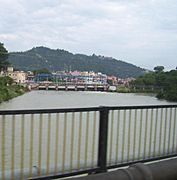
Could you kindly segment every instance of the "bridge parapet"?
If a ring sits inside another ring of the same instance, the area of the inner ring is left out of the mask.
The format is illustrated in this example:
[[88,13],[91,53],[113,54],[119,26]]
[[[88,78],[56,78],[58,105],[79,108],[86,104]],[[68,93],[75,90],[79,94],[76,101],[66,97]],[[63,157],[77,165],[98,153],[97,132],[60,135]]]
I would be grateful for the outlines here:
[[107,107],[76,108],[60,109],[17,110],[0,111],[0,140],[1,154],[0,179],[51,179],[58,178],[85,173],[98,173],[105,172],[109,169],[121,167],[137,163],[150,162],[157,160],[163,160],[172,157],[177,157],[177,105],[160,105],[155,106],[129,106]]

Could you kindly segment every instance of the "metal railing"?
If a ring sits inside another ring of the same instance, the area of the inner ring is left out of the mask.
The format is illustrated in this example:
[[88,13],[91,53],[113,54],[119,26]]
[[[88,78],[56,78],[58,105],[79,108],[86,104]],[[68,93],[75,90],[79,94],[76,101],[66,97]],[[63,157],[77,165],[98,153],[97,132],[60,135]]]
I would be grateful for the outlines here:
[[24,110],[0,111],[0,179],[4,180],[9,179],[48,179],[57,178],[86,173],[104,172],[108,169],[127,165],[139,162],[145,162],[177,156],[177,105],[165,105],[161,106],[132,106],[110,107],[77,108],[69,109],[55,109],[33,110]]

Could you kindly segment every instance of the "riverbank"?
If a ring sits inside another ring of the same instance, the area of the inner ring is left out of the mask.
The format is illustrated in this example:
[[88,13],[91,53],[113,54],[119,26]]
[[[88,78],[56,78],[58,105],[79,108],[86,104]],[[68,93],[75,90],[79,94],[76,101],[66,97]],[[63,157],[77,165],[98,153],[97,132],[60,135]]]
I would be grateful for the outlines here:
[[168,101],[175,102],[177,102],[177,70],[172,70],[168,72],[158,71],[147,73],[142,76],[139,77],[135,80],[130,83],[130,87],[128,88],[126,88],[118,89],[118,92],[122,92],[139,93],[153,93],[158,94],[155,96],[159,99],[164,99]]
[[166,90],[162,89],[162,90],[150,88],[145,88],[137,89],[125,87],[121,87],[117,89],[117,92],[120,93],[133,93],[138,94],[136,93],[141,93],[149,95],[152,95],[153,94],[157,99],[162,100],[166,100],[170,102],[177,102],[177,89],[171,89],[173,88]]
[[15,84],[11,78],[7,77],[0,77],[0,103],[4,102],[21,95],[28,91],[28,89],[20,85]]

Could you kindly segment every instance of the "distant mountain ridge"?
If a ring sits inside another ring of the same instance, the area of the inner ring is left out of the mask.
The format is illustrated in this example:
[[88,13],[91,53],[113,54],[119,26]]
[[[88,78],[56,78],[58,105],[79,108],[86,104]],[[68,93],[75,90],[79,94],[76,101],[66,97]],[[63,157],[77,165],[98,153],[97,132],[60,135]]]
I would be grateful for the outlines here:
[[119,77],[125,78],[126,77],[136,77],[142,75],[145,71],[145,70],[132,64],[119,60],[117,60],[113,58],[101,56],[100,55],[98,56],[94,54],[90,56],[82,54],[74,54],[64,50],[58,49],[56,50],[45,47],[39,46],[41,47],[36,47],[24,52],[11,52],[9,55],[8,61],[16,68],[22,70],[33,70],[37,69],[46,68],[52,71],[72,70],[72,71],[76,70],[81,71],[89,71],[100,72],[104,73],[108,75],[113,75]]

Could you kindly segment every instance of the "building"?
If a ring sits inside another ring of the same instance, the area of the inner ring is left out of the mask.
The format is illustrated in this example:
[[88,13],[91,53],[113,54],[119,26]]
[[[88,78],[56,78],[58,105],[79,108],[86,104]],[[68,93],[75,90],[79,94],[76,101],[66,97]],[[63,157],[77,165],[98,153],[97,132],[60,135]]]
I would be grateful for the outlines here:
[[27,74],[23,71],[14,71],[13,67],[8,67],[7,69],[6,76],[8,76],[12,78],[15,82],[21,84],[25,83],[27,78]]

